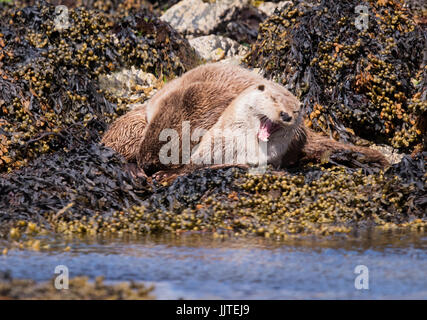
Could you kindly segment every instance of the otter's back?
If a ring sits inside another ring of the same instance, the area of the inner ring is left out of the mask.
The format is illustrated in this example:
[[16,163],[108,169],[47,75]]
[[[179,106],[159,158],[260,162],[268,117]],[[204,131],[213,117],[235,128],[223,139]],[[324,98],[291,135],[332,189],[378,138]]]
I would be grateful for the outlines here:
[[182,139],[182,124],[185,120],[190,122],[191,129],[200,128],[208,130],[216,123],[223,112],[238,95],[250,86],[257,83],[264,83],[268,81],[256,74],[241,67],[219,63],[203,65],[188,72],[181,77],[172,81],[161,89],[150,101],[148,105],[149,122],[147,130],[148,134],[144,137],[138,157],[138,163],[142,166],[160,165],[158,159],[159,152],[162,145],[159,140],[160,133],[165,129],[174,129]]

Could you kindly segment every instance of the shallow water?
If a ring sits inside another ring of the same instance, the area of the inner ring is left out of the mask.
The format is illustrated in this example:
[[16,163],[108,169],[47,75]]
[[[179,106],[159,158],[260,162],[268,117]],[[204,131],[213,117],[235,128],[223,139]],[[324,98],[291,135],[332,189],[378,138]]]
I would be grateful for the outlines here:
[[[259,238],[215,239],[209,235],[192,235],[149,237],[134,239],[78,239],[50,238],[42,240],[50,243],[51,249],[47,251],[12,250],[5,256],[0,256],[0,271],[9,270],[13,277],[40,280],[49,280],[55,276],[54,270],[57,265],[67,265],[71,277],[83,275],[93,278],[104,275],[106,281],[139,281],[155,284],[155,296],[159,299],[280,299],[380,299],[384,298],[427,299],[427,234],[394,233],[365,231],[351,236],[281,242]],[[356,290],[354,283],[357,276],[353,271],[357,265],[366,265],[369,270],[369,290]],[[71,251],[63,252],[66,245],[71,247]]]

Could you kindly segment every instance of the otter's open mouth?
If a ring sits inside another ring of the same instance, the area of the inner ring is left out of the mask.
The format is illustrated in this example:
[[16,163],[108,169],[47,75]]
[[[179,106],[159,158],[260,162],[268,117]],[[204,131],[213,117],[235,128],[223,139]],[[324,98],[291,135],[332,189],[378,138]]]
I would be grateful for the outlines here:
[[279,124],[275,123],[266,117],[265,116],[261,118],[260,126],[258,134],[258,138],[263,141],[267,142],[270,136],[281,127],[280,126]]

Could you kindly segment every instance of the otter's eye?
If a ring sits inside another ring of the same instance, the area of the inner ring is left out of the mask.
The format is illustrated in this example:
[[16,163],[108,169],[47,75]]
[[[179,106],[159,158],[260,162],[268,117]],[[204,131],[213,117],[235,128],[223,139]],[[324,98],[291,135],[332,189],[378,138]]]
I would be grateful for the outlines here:
[[259,85],[258,88],[258,90],[263,91],[264,91],[265,87],[264,85]]

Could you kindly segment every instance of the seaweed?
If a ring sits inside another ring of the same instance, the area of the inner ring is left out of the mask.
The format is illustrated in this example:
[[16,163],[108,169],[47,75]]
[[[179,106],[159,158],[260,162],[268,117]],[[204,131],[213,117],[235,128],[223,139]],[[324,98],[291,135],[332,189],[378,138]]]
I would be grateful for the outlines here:
[[80,219],[84,216],[92,216],[97,212],[107,215],[132,205],[142,204],[142,199],[151,193],[151,187],[142,179],[136,180],[124,169],[125,161],[113,151],[98,144],[91,144],[87,146],[79,146],[69,151],[58,151],[51,155],[44,155],[38,158],[25,167],[3,176],[0,180],[0,219],[1,223],[20,220],[36,222],[47,227],[45,216],[51,214],[65,213],[74,219]]
[[[356,32],[348,20],[333,24],[340,15],[350,13],[355,1],[345,1],[335,4],[324,1],[289,4],[266,21],[247,61],[288,86],[300,96],[309,112],[309,125],[320,130],[336,132],[344,139],[356,139],[352,132],[372,140],[396,141],[396,133],[385,131],[387,121],[397,129],[407,130],[410,123],[416,135],[414,140],[405,140],[413,153],[385,171],[365,165],[362,158],[343,152],[332,154],[320,164],[302,163],[285,171],[268,171],[262,175],[254,176],[239,168],[198,170],[177,179],[169,185],[134,177],[127,172],[124,158],[99,144],[100,137],[109,123],[128,109],[129,101],[121,101],[99,88],[98,76],[133,66],[157,75],[160,79],[178,76],[200,62],[186,41],[147,9],[115,5],[119,2],[104,2],[105,7],[91,9],[80,7],[70,9],[71,28],[60,32],[54,28],[54,6],[45,2],[32,6],[5,6],[0,15],[0,234],[16,241],[24,234],[32,234],[40,230],[52,230],[62,234],[140,234],[166,232],[211,232],[220,237],[228,235],[254,235],[281,239],[296,235],[325,235],[350,232],[351,228],[372,225],[382,228],[407,227],[424,232],[426,227],[426,153],[414,147],[419,141],[425,127],[426,69],[421,67],[420,45],[425,36],[403,11],[397,15],[398,2],[370,3],[378,14],[367,33]],[[393,108],[391,121],[381,116],[382,108],[367,94],[379,89],[387,91],[384,96],[391,99],[389,83],[394,83],[402,114],[401,120]],[[351,59],[348,66],[325,69],[313,60],[322,55],[323,59],[335,52],[337,57]],[[369,62],[372,79],[354,88],[360,74],[366,71]],[[389,53],[383,51],[384,35],[395,39]],[[370,34],[381,29],[381,18],[392,19],[380,35]],[[374,76],[387,81],[385,87],[378,83]],[[385,70],[374,67],[385,63]]]
[[0,273],[0,296],[3,299],[35,300],[33,299],[44,300],[48,299],[57,300],[79,300],[83,299],[87,300],[112,299],[119,300],[123,299],[136,300],[141,300],[154,299],[153,292],[154,287],[145,285],[134,281],[128,282],[122,282],[113,284],[104,282],[104,277],[97,277],[94,281],[90,281],[88,277],[74,277],[69,280],[69,286],[67,290],[58,290],[52,285],[55,281],[55,278],[49,281],[37,282],[31,279],[17,279],[12,277],[9,271]]
[[350,0],[336,2],[327,0],[318,1],[310,0],[289,3],[276,12],[260,25],[260,30],[257,41],[252,47],[245,61],[248,66],[260,68],[266,76],[282,83],[301,99],[308,114],[307,125],[346,141],[358,142],[360,137],[378,143],[386,143],[405,152],[411,151],[421,143],[425,130],[417,124],[426,116],[425,86],[417,85],[425,80],[425,63],[423,59],[427,36],[427,30],[414,22],[411,12],[404,7],[402,1],[389,0],[381,1],[371,0],[363,2]]
[[54,152],[63,148],[72,149],[74,140],[69,136],[70,131],[80,138],[85,137],[85,143],[95,143],[111,121],[128,110],[126,99],[117,99],[100,89],[97,78],[103,74],[109,74],[122,68],[136,67],[146,72],[155,74],[159,79],[176,77],[198,64],[198,57],[185,39],[167,24],[161,21],[147,9],[132,10],[132,14],[112,15],[82,7],[70,9],[68,17],[70,26],[64,30],[58,29],[56,22],[55,7],[45,2],[41,2],[36,5],[22,8],[11,8],[0,13],[0,46],[2,50],[0,57],[0,172],[11,171],[24,165],[41,154]]
[[123,98],[119,100],[100,88],[98,77],[125,68],[135,67],[146,72],[153,73],[161,80],[176,77],[199,63],[198,57],[185,39],[145,7],[139,9],[123,7],[123,10],[91,9],[79,7],[69,9],[69,27],[62,30],[56,27],[55,5],[41,1],[28,7],[25,2],[12,6],[1,3],[0,22],[0,213],[1,227],[21,219],[43,223],[43,214],[57,212],[65,208],[77,218],[101,212],[105,214],[129,206],[141,203],[140,196],[148,189],[144,181],[137,181],[125,173],[125,161],[111,150],[99,145],[100,137],[110,122],[128,110],[129,101]]

